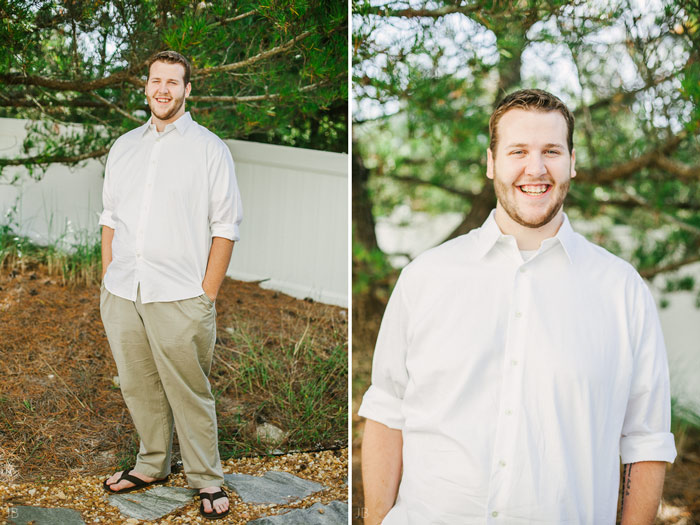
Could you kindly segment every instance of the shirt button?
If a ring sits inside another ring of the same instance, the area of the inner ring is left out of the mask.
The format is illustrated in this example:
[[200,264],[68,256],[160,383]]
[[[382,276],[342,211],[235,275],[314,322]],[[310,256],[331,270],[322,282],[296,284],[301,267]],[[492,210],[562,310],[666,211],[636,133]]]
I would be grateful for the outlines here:
[[521,267],[519,271],[522,273],[526,273],[527,269],[528,268],[522,267]]
[[498,512],[496,511],[494,511],[490,514],[494,517],[497,517],[498,516]]
[[506,415],[512,415],[512,410],[508,409],[505,412]]
[[517,366],[518,362],[518,361],[514,359],[510,361],[512,366]]
[[518,311],[518,312],[515,313],[515,317],[517,318],[521,318],[522,317],[522,313]]
[[505,467],[506,466],[506,462],[502,460],[498,462],[500,463],[499,464],[501,467]]

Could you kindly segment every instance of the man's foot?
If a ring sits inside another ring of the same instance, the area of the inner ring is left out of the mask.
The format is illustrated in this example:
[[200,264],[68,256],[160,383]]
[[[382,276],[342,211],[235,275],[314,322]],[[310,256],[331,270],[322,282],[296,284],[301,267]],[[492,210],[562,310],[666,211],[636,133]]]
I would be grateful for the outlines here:
[[167,478],[158,479],[138,473],[131,469],[118,472],[114,474],[103,483],[104,488],[109,492],[114,493],[122,493],[129,492],[154,484],[164,482]]
[[214,519],[218,519],[227,515],[229,511],[229,501],[227,495],[221,487],[208,487],[199,490],[201,503],[200,508],[200,512],[205,518]]

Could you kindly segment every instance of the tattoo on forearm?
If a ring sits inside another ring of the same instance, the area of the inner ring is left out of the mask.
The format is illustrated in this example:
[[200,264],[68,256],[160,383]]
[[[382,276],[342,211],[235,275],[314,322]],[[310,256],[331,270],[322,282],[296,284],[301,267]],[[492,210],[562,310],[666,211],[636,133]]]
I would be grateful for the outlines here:
[[621,491],[621,513],[624,508],[624,499],[625,495],[629,496],[630,492],[631,484],[631,474],[632,464],[623,464],[623,475]]

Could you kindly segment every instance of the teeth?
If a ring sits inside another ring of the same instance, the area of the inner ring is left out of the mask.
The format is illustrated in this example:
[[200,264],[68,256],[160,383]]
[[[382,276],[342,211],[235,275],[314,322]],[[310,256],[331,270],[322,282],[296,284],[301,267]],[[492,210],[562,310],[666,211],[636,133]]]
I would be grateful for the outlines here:
[[548,187],[547,185],[524,185],[520,187],[521,191],[528,194],[533,195],[538,195],[543,193],[547,191]]

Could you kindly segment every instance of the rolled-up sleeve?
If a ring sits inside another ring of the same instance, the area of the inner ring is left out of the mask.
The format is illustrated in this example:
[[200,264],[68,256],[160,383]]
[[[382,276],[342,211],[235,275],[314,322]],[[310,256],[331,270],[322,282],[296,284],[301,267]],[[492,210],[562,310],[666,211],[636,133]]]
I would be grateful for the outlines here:
[[661,327],[653,297],[645,283],[639,277],[634,296],[633,332],[634,356],[635,361],[630,393],[623,425],[620,443],[620,452],[622,463],[626,464],[644,461],[658,461],[673,462],[676,456],[676,452],[673,435],[670,431],[671,412],[670,397],[670,385],[667,358]]
[[212,237],[220,237],[235,241],[240,240],[239,227],[242,220],[242,205],[236,177],[234,164],[229,148],[221,141],[210,158],[208,167],[209,171],[210,194],[209,207],[209,222]]
[[102,193],[103,209],[99,219],[99,225],[106,226],[113,229],[116,229],[116,222],[113,217],[114,209],[114,201],[112,187],[113,183],[112,178],[110,175],[110,166],[111,150],[105,166],[105,174]]
[[404,394],[408,380],[408,373],[406,367],[406,356],[408,344],[407,332],[409,311],[405,295],[405,279],[403,273],[397,283],[386,308],[378,336],[374,354],[372,372],[372,384],[365,394],[361,405],[358,411],[358,415],[381,423],[393,429],[402,429],[404,425],[404,417],[402,411],[402,405]]

